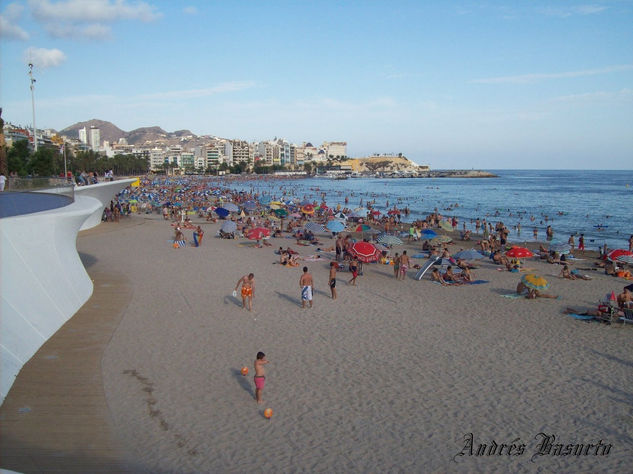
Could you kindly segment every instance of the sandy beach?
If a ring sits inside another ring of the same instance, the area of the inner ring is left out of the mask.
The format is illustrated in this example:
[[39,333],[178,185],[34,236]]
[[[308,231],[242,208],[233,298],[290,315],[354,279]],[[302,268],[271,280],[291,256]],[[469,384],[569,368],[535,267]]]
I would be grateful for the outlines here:
[[[199,248],[172,249],[168,243],[173,227],[155,217],[132,216],[132,223],[115,232],[105,232],[117,224],[103,224],[104,232],[78,238],[78,250],[97,259],[93,265],[118,267],[133,282],[133,297],[102,359],[105,391],[117,436],[128,449],[129,460],[152,471],[365,471],[489,471],[493,470],[622,471],[631,460],[631,392],[633,352],[630,342],[632,328],[580,322],[560,313],[566,306],[593,307],[600,296],[612,290],[620,291],[624,281],[592,271],[593,281],[571,281],[558,278],[559,267],[532,260],[525,264],[553,282],[550,291],[561,296],[560,300],[507,299],[500,295],[513,291],[520,277],[484,262],[474,274],[488,284],[446,288],[426,280],[394,280],[391,266],[369,264],[355,288],[345,283],[350,273],[339,273],[338,300],[329,299],[327,262],[305,262],[315,278],[314,308],[301,310],[298,285],[301,269],[277,265],[273,249],[295,243],[289,239],[271,239],[272,247],[255,248],[246,240],[225,240],[213,237],[220,224],[201,223],[207,235]],[[536,456],[540,432],[556,436],[560,443],[612,444],[608,456]],[[467,433],[473,433],[475,443],[525,443],[524,455],[461,456]],[[241,366],[252,367],[256,352],[262,350],[270,361],[263,406],[255,404],[252,377],[239,374]],[[253,271],[257,285],[253,313],[240,308],[241,301],[230,295],[239,277]],[[304,256],[315,254],[315,247],[294,247]],[[275,410],[271,421],[263,417],[264,406]],[[417,243],[401,247],[415,251]]]
[[[486,284],[452,287],[412,279],[413,270],[403,282],[394,279],[391,265],[367,264],[356,286],[345,284],[351,274],[339,272],[337,301],[329,298],[327,253],[319,261],[305,262],[315,279],[314,308],[301,309],[299,279],[302,267],[288,268],[275,263],[274,248],[291,246],[305,256],[316,254],[316,247],[297,247],[292,239],[269,239],[273,247],[255,248],[248,240],[225,240],[213,237],[221,224],[194,219],[206,231],[201,247],[171,248],[172,227],[158,216],[133,215],[119,223],[107,223],[79,235],[77,246],[90,274],[117,271],[127,277],[133,294],[102,356],[102,376],[113,435],[124,449],[123,463],[148,472],[376,472],[385,471],[408,472],[626,472],[633,458],[632,327],[579,321],[561,313],[566,306],[591,309],[605,292],[621,291],[626,281],[588,270],[592,281],[572,281],[559,278],[560,267],[532,259],[524,264],[553,283],[549,291],[561,298],[530,300],[501,297],[514,291],[520,275],[503,271],[486,259],[474,273]],[[231,294],[239,277],[253,271],[257,285],[252,313],[241,308],[241,299]],[[253,363],[257,351],[264,351],[269,361],[263,405],[254,401]],[[611,445],[598,453],[593,446],[587,455],[537,455],[546,443]],[[421,247],[417,241],[397,248],[414,255]],[[263,418],[264,407],[275,410],[271,420]],[[240,375],[242,365],[250,368],[249,376]],[[487,444],[483,455],[476,455],[481,443]],[[467,243],[459,242],[449,248],[456,251]],[[592,259],[574,265],[591,267]]]

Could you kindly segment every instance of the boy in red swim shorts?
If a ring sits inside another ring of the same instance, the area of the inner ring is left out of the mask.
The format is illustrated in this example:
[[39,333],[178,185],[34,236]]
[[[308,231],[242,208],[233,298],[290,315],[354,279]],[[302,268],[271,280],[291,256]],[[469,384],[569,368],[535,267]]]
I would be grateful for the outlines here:
[[251,311],[252,309],[252,300],[254,296],[255,287],[254,274],[250,272],[250,274],[243,276],[237,283],[235,287],[235,292],[241,283],[242,287],[241,289],[242,303],[242,308],[246,308],[246,303],[248,300],[248,310]]
[[254,363],[255,372],[254,381],[256,389],[255,390],[255,397],[259,405],[263,402],[262,397],[263,390],[265,385],[265,370],[264,365],[270,363],[266,359],[264,353],[260,351],[257,353],[255,362]]

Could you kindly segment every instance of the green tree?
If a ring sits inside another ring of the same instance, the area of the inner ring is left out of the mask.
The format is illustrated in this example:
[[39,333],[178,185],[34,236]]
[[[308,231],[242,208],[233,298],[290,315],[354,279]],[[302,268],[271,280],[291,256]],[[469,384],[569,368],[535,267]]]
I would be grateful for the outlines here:
[[15,172],[20,176],[26,176],[28,173],[28,166],[30,159],[31,153],[29,149],[29,145],[27,140],[21,140],[14,143],[12,147],[8,149],[7,154],[8,172],[11,173]]

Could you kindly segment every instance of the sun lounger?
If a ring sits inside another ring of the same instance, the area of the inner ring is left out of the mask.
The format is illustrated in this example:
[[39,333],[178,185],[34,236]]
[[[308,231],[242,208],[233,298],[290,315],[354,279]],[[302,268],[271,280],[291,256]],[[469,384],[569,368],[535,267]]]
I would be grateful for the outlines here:
[[624,325],[628,323],[629,323],[633,324],[633,308],[625,308],[624,310],[623,308],[624,316],[619,318],[619,321]]
[[431,256],[424,265],[420,269],[416,274],[414,278],[419,281],[429,269],[432,265],[436,263],[441,258],[438,256]]

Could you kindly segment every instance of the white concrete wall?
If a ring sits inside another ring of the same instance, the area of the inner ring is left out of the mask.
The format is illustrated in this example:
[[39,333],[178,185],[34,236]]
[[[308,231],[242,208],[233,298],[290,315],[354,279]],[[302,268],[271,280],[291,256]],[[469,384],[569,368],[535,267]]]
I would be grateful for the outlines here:
[[61,208],[30,214],[0,219],[0,289],[1,293],[0,320],[0,404],[4,399],[22,367],[37,351],[91,296],[93,289],[92,282],[81,262],[76,247],[76,238],[80,229],[93,227],[101,222],[101,214],[114,195],[134,180],[123,180],[79,188],[73,203]]

